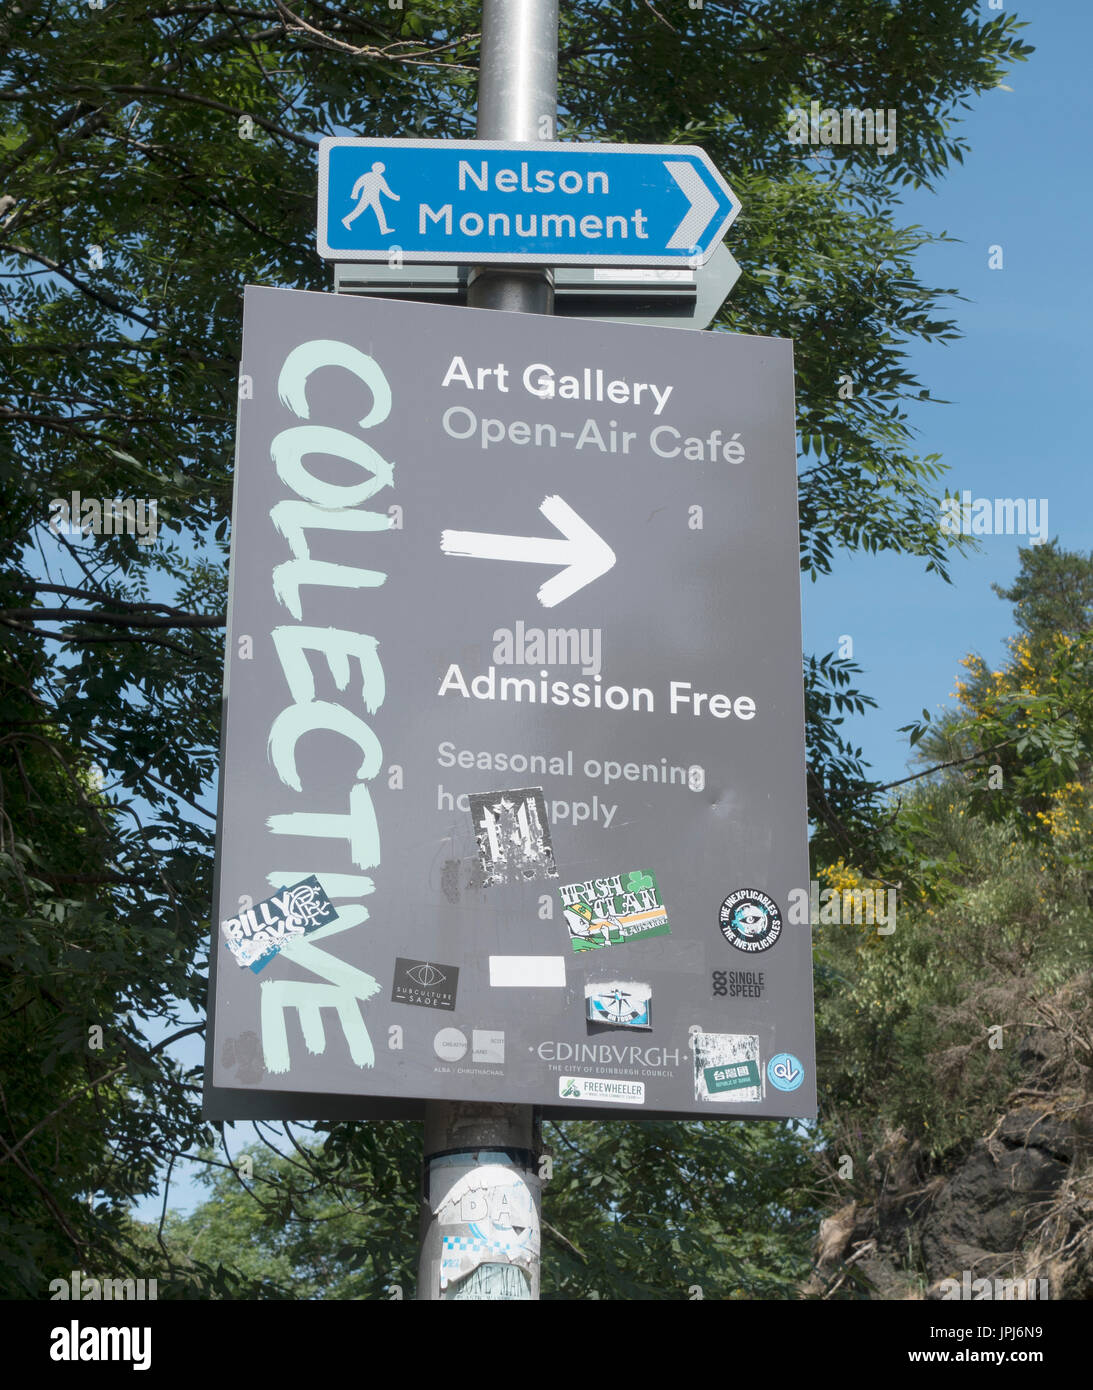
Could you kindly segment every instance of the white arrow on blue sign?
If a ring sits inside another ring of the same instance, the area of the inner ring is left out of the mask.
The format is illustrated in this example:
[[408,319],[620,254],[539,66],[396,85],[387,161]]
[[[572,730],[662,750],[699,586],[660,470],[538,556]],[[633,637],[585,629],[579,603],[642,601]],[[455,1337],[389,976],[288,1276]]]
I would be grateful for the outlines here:
[[418,140],[366,140],[328,136],[320,142],[318,245],[322,257],[342,261],[382,261],[390,263],[519,263],[555,265],[700,266],[706,262],[741,209],[739,200],[701,149],[691,146],[654,146],[587,143]]

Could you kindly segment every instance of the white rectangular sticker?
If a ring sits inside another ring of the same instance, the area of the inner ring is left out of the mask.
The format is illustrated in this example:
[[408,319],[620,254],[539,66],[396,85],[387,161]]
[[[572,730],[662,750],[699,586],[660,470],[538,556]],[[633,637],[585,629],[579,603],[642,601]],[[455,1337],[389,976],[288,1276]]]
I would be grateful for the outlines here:
[[565,959],[562,955],[544,956],[489,956],[491,987],[565,987]]

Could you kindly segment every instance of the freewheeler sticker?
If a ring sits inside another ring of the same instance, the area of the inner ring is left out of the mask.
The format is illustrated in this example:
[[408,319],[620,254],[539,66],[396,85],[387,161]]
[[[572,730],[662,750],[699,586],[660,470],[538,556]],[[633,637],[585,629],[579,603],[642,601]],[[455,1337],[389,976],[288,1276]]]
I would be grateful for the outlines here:
[[559,1078],[558,1094],[560,1099],[585,1101],[636,1104],[645,1104],[645,1083],[622,1079],[563,1076]]

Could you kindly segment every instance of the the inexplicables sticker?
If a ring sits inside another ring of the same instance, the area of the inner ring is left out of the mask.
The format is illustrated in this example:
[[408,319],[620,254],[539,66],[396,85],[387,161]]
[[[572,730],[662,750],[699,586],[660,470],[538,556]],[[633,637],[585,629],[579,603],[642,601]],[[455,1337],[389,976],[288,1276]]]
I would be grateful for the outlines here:
[[767,1066],[767,1077],[778,1090],[788,1092],[800,1088],[804,1078],[804,1066],[794,1054],[782,1052],[772,1057]]
[[391,1002],[449,1010],[454,1010],[456,999],[459,969],[453,966],[396,957],[391,997]]
[[720,928],[727,941],[739,950],[747,952],[762,952],[773,946],[780,936],[782,928],[782,915],[775,901],[760,890],[742,889],[733,892],[723,900],[719,913]]
[[483,1263],[506,1263],[518,1266],[528,1272],[540,1249],[540,1226],[533,1194],[519,1174],[498,1164],[485,1164],[460,1177],[436,1207],[439,1226],[464,1226],[467,1233],[443,1236],[440,1270],[440,1287],[442,1294],[449,1285],[462,1279]]
[[655,875],[649,870],[634,870],[628,872],[565,885],[559,888],[571,947],[575,952],[670,934],[669,921],[661,901]]
[[490,987],[565,987],[565,956],[491,956],[489,957]]
[[283,887],[270,897],[221,923],[226,943],[241,967],[247,967],[258,974],[288,942],[337,920],[338,915],[314,874],[289,887]]
[[586,983],[585,988],[586,1009],[588,1021],[594,1024],[647,1030],[651,1029],[651,988],[647,983],[612,981],[604,983]]
[[734,1103],[759,1101],[764,1097],[759,1055],[758,1035],[707,1033],[695,1031],[691,1035],[695,1074],[695,1099],[701,1101]]
[[523,788],[512,790],[469,794],[471,815],[486,886],[557,876],[544,797],[542,788]]

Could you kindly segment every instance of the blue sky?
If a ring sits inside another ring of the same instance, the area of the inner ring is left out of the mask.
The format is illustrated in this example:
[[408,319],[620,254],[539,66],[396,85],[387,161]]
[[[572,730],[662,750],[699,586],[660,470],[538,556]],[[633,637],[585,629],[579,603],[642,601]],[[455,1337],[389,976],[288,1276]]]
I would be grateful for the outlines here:
[[[962,166],[956,163],[934,192],[907,192],[902,219],[960,239],[919,252],[920,277],[928,284],[956,288],[968,302],[949,301],[964,338],[955,343],[916,346],[909,367],[944,405],[916,405],[907,412],[918,433],[916,452],[943,454],[949,491],[971,490],[973,497],[1047,498],[1049,531],[1066,550],[1093,551],[1093,482],[1090,470],[1090,378],[1093,362],[1088,325],[1093,308],[1088,240],[1093,194],[1084,99],[1093,33],[1093,5],[1087,0],[1041,0],[1007,7],[1030,22],[1021,37],[1037,51],[1005,77],[1006,89],[986,93],[965,116],[961,131],[971,148]],[[1008,585],[1018,571],[1020,536],[981,536],[979,552],[953,561],[949,586],[912,557],[839,555],[831,577],[803,584],[805,650],[832,651],[844,633],[854,639],[853,655],[866,672],[858,683],[880,706],[849,725],[876,775],[892,781],[906,771],[907,745],[897,727],[950,701],[962,655],[975,650],[995,667],[1006,657],[1005,636],[1012,631],[1011,606],[991,592],[991,582]],[[988,270],[988,248],[1002,246],[1003,269]]]

